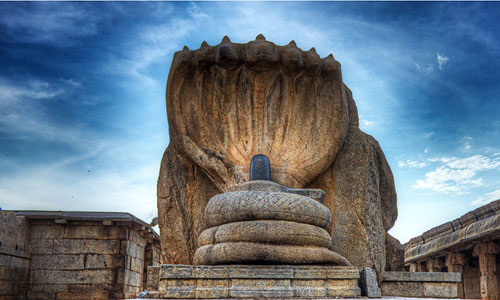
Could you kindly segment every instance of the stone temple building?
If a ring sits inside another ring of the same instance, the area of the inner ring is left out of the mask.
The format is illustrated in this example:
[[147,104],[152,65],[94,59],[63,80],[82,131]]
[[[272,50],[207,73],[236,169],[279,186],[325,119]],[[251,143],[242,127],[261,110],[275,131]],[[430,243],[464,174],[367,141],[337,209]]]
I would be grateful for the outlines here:
[[405,253],[405,268],[412,272],[462,272],[462,283],[458,285],[458,294],[459,298],[476,299],[499,299],[499,291],[500,269],[498,265],[500,261],[500,199],[467,213],[461,217],[428,230],[421,235],[413,238],[407,243]]
[[112,212],[74,212],[52,211],[0,211],[0,300],[7,300],[46,300],[83,300],[87,299],[100,300],[134,298],[143,290],[147,280],[146,267],[160,264],[160,246],[158,234],[152,230],[150,225],[128,213]]

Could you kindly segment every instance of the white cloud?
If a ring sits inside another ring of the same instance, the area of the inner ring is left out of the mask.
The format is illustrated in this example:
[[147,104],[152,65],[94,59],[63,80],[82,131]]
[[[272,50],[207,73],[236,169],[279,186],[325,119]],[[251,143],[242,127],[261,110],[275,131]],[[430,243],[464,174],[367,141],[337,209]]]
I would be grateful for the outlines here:
[[374,122],[366,120],[360,120],[361,124],[365,126],[369,126],[374,124]]
[[434,65],[431,64],[421,65],[417,63],[415,63],[415,66],[418,71],[424,73],[426,75],[431,73],[434,72]]
[[[4,175],[0,180],[0,206],[4,209],[13,209],[76,210],[109,211],[124,211],[129,212],[144,220],[149,222],[152,215],[156,215],[156,182],[164,141],[160,135],[154,135],[144,139],[126,143],[120,140],[112,140],[96,139],[86,141],[92,146],[87,149],[80,149],[81,153],[55,161],[49,161],[37,166],[29,165],[18,165],[13,173]],[[9,159],[4,157],[0,163],[10,164]]]
[[412,160],[407,160],[405,161],[399,161],[398,163],[398,167],[403,168],[423,168],[428,166],[430,164],[427,162],[420,162]]
[[429,132],[424,134],[424,138],[426,138],[427,139],[432,137],[435,133],[436,132]]
[[448,57],[443,55],[443,56],[438,53],[437,54],[437,61],[439,70],[443,70],[444,65],[449,61],[449,59]]
[[480,197],[479,197],[475,200],[471,202],[471,205],[485,205],[493,201],[500,199],[500,189],[484,194],[484,196]]
[[425,148],[423,152],[425,153],[429,153],[430,149],[429,148]]
[[95,34],[97,31],[97,23],[101,20],[103,16],[93,11],[89,5],[74,3],[34,3],[30,5],[11,7],[10,13],[4,13],[0,15],[0,24],[7,29],[6,34],[12,40],[21,42],[38,43],[49,43],[53,45],[69,45],[75,43],[81,37]]
[[59,96],[68,94],[71,90],[81,87],[79,83],[71,79],[63,79],[52,82],[48,82],[37,79],[30,79],[25,82],[17,83],[0,78],[0,111],[0,131],[18,139],[34,139],[55,140],[69,144],[79,142],[83,145],[88,144],[84,141],[89,139],[89,136],[82,137],[82,133],[80,128],[72,128],[51,122],[51,118],[44,110],[42,100],[54,99]]
[[500,167],[500,157],[488,157],[481,155],[476,155],[465,158],[447,157],[432,159],[428,159],[429,162],[442,164],[436,168],[436,169],[425,174],[425,179],[417,180],[413,188],[424,190],[428,190],[440,193],[466,193],[467,190],[471,188],[483,185],[482,178],[476,177],[478,172],[494,169]]

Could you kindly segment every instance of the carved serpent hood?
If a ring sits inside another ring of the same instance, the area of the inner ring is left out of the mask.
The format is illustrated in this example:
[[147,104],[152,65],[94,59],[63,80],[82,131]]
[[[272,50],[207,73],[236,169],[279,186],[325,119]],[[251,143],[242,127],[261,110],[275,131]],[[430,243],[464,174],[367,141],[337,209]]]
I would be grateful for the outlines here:
[[271,180],[286,186],[301,188],[327,169],[335,159],[345,140],[349,123],[348,90],[343,86],[340,65],[331,54],[322,60],[313,48],[306,52],[299,49],[293,41],[285,46],[278,46],[259,35],[256,40],[245,44],[232,43],[226,36],[218,46],[210,46],[204,41],[199,50],[191,51],[186,47],[175,54],[169,75],[166,94],[167,108],[171,140],[176,142],[176,147],[203,169],[221,191],[226,191],[228,187],[249,180],[249,162],[254,155],[263,154],[269,157],[272,166]]

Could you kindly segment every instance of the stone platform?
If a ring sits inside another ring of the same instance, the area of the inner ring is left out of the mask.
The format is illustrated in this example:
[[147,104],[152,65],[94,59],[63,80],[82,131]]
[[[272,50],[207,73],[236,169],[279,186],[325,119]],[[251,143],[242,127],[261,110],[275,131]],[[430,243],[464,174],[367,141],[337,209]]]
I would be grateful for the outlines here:
[[383,280],[381,285],[382,295],[386,296],[409,297],[432,298],[458,298],[458,287],[462,279],[460,273],[452,272],[385,272],[383,276]]
[[190,265],[164,265],[156,268],[149,268],[147,273],[158,273],[157,282],[151,282],[147,285],[157,286],[159,290],[150,292],[145,296],[151,298],[267,298],[322,298],[359,297],[361,293],[358,283],[360,276],[359,270],[355,267],[333,266],[251,265],[194,266]]

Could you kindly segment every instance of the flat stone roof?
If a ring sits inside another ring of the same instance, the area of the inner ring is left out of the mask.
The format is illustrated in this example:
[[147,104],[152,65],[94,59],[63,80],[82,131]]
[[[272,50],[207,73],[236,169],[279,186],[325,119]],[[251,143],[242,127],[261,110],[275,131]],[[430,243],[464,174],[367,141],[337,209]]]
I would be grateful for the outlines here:
[[471,248],[476,240],[492,237],[496,239],[500,238],[500,200],[497,200],[467,213],[460,217],[452,221],[444,223],[429,230],[418,236],[413,238],[406,244],[405,255],[405,263],[407,263],[437,255],[441,252],[453,249],[464,248]]
[[145,230],[151,233],[155,238],[159,240],[159,235],[152,229],[151,225],[129,213],[125,212],[107,212],[85,211],[54,211],[32,210],[4,210],[4,212],[10,211],[14,212],[18,216],[23,216],[27,219],[42,219],[67,220],[69,221],[73,220],[84,221],[107,221],[130,222],[145,227]]

